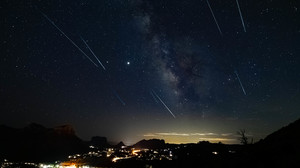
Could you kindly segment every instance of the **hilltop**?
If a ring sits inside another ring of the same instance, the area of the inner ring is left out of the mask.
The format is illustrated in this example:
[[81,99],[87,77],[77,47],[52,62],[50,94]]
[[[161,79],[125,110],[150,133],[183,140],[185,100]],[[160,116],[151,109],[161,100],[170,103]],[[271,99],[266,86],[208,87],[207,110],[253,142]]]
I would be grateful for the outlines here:
[[[14,128],[2,125],[0,127],[0,134],[4,136],[0,140],[0,159],[7,159],[11,161],[29,161],[38,163],[43,162],[49,162],[57,160],[68,160],[68,156],[74,154],[87,157],[88,159],[80,158],[89,164],[104,165],[114,165],[113,158],[128,158],[123,160],[119,160],[115,165],[116,167],[129,166],[143,166],[149,164],[159,167],[192,167],[201,163],[201,167],[269,167],[293,167],[296,165],[300,165],[299,161],[300,155],[300,118],[292,123],[267,136],[262,140],[254,144],[242,145],[228,145],[220,143],[210,143],[206,141],[202,141],[196,144],[169,144],[161,139],[142,140],[131,146],[126,147],[123,142],[113,146],[107,142],[107,138],[96,136],[92,137],[90,141],[84,141],[77,137],[75,131],[71,125],[64,125],[52,128],[47,128],[39,124],[33,123],[23,128]],[[133,150],[139,151],[139,153],[132,154]],[[162,161],[158,158],[162,156]],[[150,161],[154,158],[157,160]]]
[[24,128],[14,128],[2,125],[0,127],[0,134],[3,135],[0,141],[0,156],[7,159],[21,161],[49,161],[58,159],[63,158],[70,154],[83,152],[87,150],[87,146],[81,139],[77,137],[74,130],[72,126],[68,125],[64,125],[52,128],[47,128],[39,124],[32,123]]

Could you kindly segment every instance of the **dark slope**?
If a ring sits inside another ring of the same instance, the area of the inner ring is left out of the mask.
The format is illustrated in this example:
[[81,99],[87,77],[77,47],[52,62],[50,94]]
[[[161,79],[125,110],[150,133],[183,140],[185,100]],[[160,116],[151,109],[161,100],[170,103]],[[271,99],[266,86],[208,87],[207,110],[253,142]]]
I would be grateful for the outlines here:
[[67,155],[82,152],[87,150],[87,145],[80,139],[76,136],[73,128],[69,125],[65,125],[53,128],[47,128],[41,125],[33,123],[22,129],[13,128],[5,126],[0,126],[0,132],[1,136],[0,143],[0,155],[1,159],[6,159],[14,161],[53,161],[59,159],[64,159]]
[[165,147],[165,141],[163,140],[155,139],[145,140],[146,139],[142,140],[133,145],[134,148],[140,148],[155,149],[160,149]]
[[256,144],[255,145],[255,157],[257,161],[261,162],[264,166],[289,167],[299,166],[300,168],[300,119],[299,119],[294,122],[282,128],[267,136],[267,137]]
[[299,119],[294,122],[290,124],[267,136],[262,142],[263,144],[268,145],[279,145],[288,144],[299,145],[300,141],[300,119]]

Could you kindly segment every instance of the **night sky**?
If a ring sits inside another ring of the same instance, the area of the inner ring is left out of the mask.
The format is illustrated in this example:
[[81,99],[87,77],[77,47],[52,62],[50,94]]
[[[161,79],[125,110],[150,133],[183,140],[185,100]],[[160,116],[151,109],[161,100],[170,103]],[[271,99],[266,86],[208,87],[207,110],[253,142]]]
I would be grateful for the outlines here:
[[297,0],[280,1],[276,0],[239,0],[240,14],[236,0],[223,1],[219,0],[193,0],[90,0],[78,1],[70,0],[44,1],[1,0],[0,5],[1,28],[0,33],[0,123],[14,127],[23,127],[34,121],[48,127],[71,123],[80,138],[87,140],[96,135],[107,137],[109,141],[117,142],[122,140],[126,144],[132,144],[142,139],[162,138],[171,143],[184,143],[205,140],[213,142],[238,143],[236,133],[240,129],[246,129],[247,135],[256,141],[300,117],[300,6]]

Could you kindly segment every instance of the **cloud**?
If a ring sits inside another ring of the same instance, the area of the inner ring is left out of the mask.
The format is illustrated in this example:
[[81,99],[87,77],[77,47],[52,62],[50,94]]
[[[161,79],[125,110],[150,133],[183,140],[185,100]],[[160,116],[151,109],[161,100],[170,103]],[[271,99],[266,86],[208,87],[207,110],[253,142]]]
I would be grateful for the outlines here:
[[206,141],[217,142],[223,142],[230,143],[238,141],[237,140],[233,138],[201,138],[198,140],[202,141]]
[[221,136],[225,136],[225,137],[229,136],[233,136],[233,133],[225,133],[221,134]]
[[144,136],[148,136],[146,137],[154,136],[152,137],[157,136],[219,136],[219,134],[213,133],[184,133],[168,132],[164,132],[160,133],[149,133],[142,135]]
[[142,136],[147,137],[152,137],[156,136],[156,134],[148,133],[149,134],[145,134]]
[[169,136],[190,136],[190,134],[182,133],[177,133],[174,132],[170,133],[155,133],[156,135]]
[[192,136],[216,136],[219,134],[213,133],[191,133]]
[[160,132],[156,133],[148,133],[143,135],[144,137],[155,138],[160,138],[164,139],[169,142],[178,143],[191,143],[191,142],[195,143],[201,141],[209,141],[215,143],[219,142],[230,143],[237,143],[237,137],[232,133],[223,133],[221,134],[209,132],[200,133],[198,132],[190,133],[186,133],[168,132]]

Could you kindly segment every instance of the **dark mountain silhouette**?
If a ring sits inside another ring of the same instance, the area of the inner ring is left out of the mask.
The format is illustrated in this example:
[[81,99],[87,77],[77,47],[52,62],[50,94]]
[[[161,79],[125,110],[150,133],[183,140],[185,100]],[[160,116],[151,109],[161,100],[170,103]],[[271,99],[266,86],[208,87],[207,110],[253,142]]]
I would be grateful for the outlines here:
[[136,148],[145,148],[154,149],[167,147],[173,149],[174,160],[170,162],[157,162],[156,167],[232,167],[244,167],[248,168],[257,167],[300,167],[300,118],[298,120],[282,128],[267,136],[266,138],[255,144],[243,145],[236,145],[214,144],[207,142],[200,142],[197,144],[189,144],[175,145],[165,144],[163,140],[154,139],[150,140],[143,140],[132,146]]
[[[255,144],[241,145],[228,145],[220,143],[214,144],[204,141],[194,144],[166,144],[164,140],[156,139],[142,140],[130,147],[153,149],[168,157],[172,154],[172,160],[163,159],[161,160],[142,160],[134,157],[130,159],[126,159],[119,162],[114,166],[119,167],[144,167],[149,164],[155,167],[196,167],[224,167],[300,167],[300,118],[298,120],[288,125],[269,135],[264,139]],[[109,145],[106,138],[97,136],[93,137],[90,142],[84,142],[77,137],[73,128],[69,125],[65,125],[53,128],[47,128],[38,124],[33,123],[21,129],[8,127],[3,125],[0,126],[0,159],[7,159],[11,161],[26,161],[41,162],[67,159],[67,155],[78,153],[83,153],[89,150],[93,150],[97,151],[101,148],[110,147],[120,148],[126,145],[122,142],[114,146]],[[105,163],[112,166],[111,158],[105,158]],[[88,149],[88,145],[93,145],[98,148],[92,149]],[[165,151],[165,149],[171,149],[172,153]],[[145,157],[147,153],[140,153]]]
[[280,129],[269,135],[263,140],[259,143],[261,143],[265,145],[274,145],[279,146],[283,144],[292,144],[299,145],[300,139],[300,119],[299,119],[294,122]]
[[269,135],[264,139],[255,144],[255,151],[254,155],[257,157],[255,159],[260,161],[261,162],[266,166],[270,166],[271,165],[277,167],[275,166],[284,167],[291,167],[297,165],[300,167],[300,119],[299,119],[294,122],[280,129]]
[[120,142],[114,147],[119,148],[123,148],[121,147],[126,145],[121,141],[122,142]]
[[76,136],[73,128],[69,125],[65,125],[53,128],[47,128],[41,125],[33,123],[22,129],[13,128],[2,125],[0,128],[1,139],[0,140],[0,155],[1,159],[5,158],[6,159],[14,161],[53,161],[59,159],[64,159],[67,155],[71,154],[84,152],[88,149],[86,144],[80,139]]
[[143,139],[145,140],[142,140],[133,145],[134,148],[142,148],[155,149],[162,148],[166,145],[164,140],[157,139],[153,139],[147,140]]
[[98,148],[102,148],[110,146],[107,141],[107,138],[105,137],[95,136],[91,138],[90,145],[91,145]]

